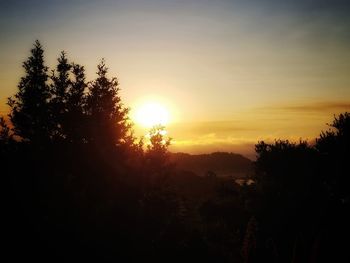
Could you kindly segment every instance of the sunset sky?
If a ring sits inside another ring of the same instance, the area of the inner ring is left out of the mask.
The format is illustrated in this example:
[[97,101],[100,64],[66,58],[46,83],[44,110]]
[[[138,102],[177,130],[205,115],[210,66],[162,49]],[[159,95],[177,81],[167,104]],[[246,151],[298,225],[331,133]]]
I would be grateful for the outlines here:
[[[40,40],[44,47],[47,66],[53,67],[60,51],[65,50],[71,60],[86,67],[88,79],[94,79],[98,61],[104,57],[110,70],[110,76],[118,76],[123,101],[135,111],[143,104],[154,101],[164,106],[169,112],[168,133],[174,138],[172,150],[189,152],[234,151],[253,157],[253,145],[259,140],[271,140],[281,138],[296,140],[300,138],[313,140],[332,119],[333,115],[350,109],[350,1],[342,0],[238,0],[224,1],[188,0],[90,1],[86,0],[74,1],[0,1],[0,112],[3,116],[8,110],[6,103],[7,98],[15,93],[17,84],[23,72],[21,64],[29,55],[29,51],[36,39]],[[145,134],[145,128],[136,125],[137,134]]]

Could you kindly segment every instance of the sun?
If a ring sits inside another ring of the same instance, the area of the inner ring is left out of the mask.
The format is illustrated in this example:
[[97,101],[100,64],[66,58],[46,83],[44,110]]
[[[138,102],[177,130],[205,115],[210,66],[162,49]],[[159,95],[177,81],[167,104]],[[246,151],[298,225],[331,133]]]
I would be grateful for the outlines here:
[[152,127],[156,125],[164,125],[164,126],[169,123],[170,116],[169,111],[165,106],[158,102],[144,102],[144,103],[135,108],[134,121],[138,124],[146,128],[148,128]]

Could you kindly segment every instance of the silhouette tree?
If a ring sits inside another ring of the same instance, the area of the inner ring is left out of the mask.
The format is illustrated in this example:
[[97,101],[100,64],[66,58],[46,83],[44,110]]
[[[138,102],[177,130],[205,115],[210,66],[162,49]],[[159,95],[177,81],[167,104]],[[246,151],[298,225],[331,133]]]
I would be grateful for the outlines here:
[[[3,117],[0,117],[0,156],[2,161],[4,161],[10,157],[8,156],[11,150],[12,151],[15,149],[12,149],[14,145],[14,141],[10,129],[5,120]],[[4,169],[4,166],[2,166],[2,169]],[[9,166],[8,163],[7,166]]]
[[169,165],[169,159],[168,146],[169,148],[171,142],[171,138],[168,138],[166,135],[165,127],[160,125],[156,126],[154,126],[149,132],[149,134],[150,144],[147,145],[146,158],[152,170],[161,170],[165,168],[165,167]]
[[56,126],[55,135],[56,139],[64,140],[67,142],[83,142],[85,137],[85,126],[86,118],[84,109],[86,105],[86,99],[85,90],[87,86],[85,78],[85,71],[84,67],[79,65],[80,64],[69,63],[65,52],[62,51],[58,60],[58,64],[55,71],[53,71],[51,77],[52,81],[51,88],[52,99],[50,104],[51,108],[52,118],[54,119]]
[[305,175],[312,176],[315,153],[314,149],[305,141],[301,141],[298,143],[293,143],[286,140],[277,140],[272,144],[268,144],[263,141],[258,143],[255,147],[256,152],[258,155],[255,165],[256,171],[256,180],[262,184],[266,183],[276,187],[276,191],[278,188],[279,194],[284,194],[279,187],[292,187],[300,184],[300,180],[306,180]]
[[321,153],[322,162],[321,160],[321,173],[324,180],[328,187],[329,193],[333,198],[349,203],[350,201],[350,196],[348,188],[350,184],[350,176],[349,178],[350,171],[349,167],[350,157],[350,113],[346,112],[334,117],[334,119],[328,131],[322,131],[318,139],[317,137],[315,148]]
[[70,70],[72,67],[72,65],[68,63],[68,60],[64,51],[62,51],[58,60],[58,64],[56,68],[57,74],[53,69],[51,78],[52,82],[51,87],[51,95],[52,97],[50,102],[51,110],[51,116],[53,119],[55,124],[55,128],[53,136],[56,139],[64,139],[66,136],[64,129],[65,123],[65,119],[68,109],[67,110],[68,102],[68,92],[71,87],[71,81],[69,77]]
[[313,254],[317,258],[327,261],[348,262],[350,258],[347,252],[347,247],[343,241],[350,235],[350,230],[349,223],[350,217],[348,212],[350,209],[350,193],[349,189],[350,181],[350,170],[349,166],[350,158],[350,113],[346,112],[334,117],[333,121],[329,126],[329,130],[321,132],[319,138],[317,138],[315,147],[320,155],[318,166],[318,175],[322,181],[322,185],[326,192],[327,204],[325,207],[322,219],[323,227],[319,234]]
[[67,104],[66,109],[67,111],[64,120],[64,131],[68,142],[82,143],[86,141],[86,114],[85,110],[86,104],[86,96],[85,91],[87,86],[84,67],[78,64],[72,64],[72,73],[73,77],[70,81],[70,87],[67,92],[66,96]]
[[88,84],[89,93],[87,96],[86,112],[87,112],[89,134],[87,140],[103,151],[111,147],[119,147],[126,143],[126,139],[131,129],[131,124],[128,115],[129,109],[122,104],[119,92],[120,91],[118,82],[116,78],[109,79],[107,75],[108,70],[103,59],[98,66],[97,78]]
[[0,117],[0,141],[3,145],[3,143],[7,143],[11,138],[10,131],[10,129],[6,123],[4,118],[2,117]]
[[[257,159],[255,164],[256,168],[256,177],[257,185],[260,196],[257,206],[259,222],[261,222],[261,228],[267,240],[271,239],[275,241],[278,253],[283,261],[291,260],[290,256],[294,248],[294,240],[300,235],[308,235],[309,239],[314,234],[306,229],[313,227],[310,222],[316,219],[315,215],[319,214],[324,200],[321,198],[320,181],[316,173],[317,161],[317,151],[305,141],[301,141],[298,143],[293,143],[286,140],[278,140],[271,144],[260,142],[256,145]],[[265,250],[265,253],[269,254],[272,261],[274,255]]]
[[49,106],[48,102],[50,97],[49,87],[46,82],[48,78],[47,70],[49,69],[44,65],[43,49],[39,41],[35,41],[34,47],[31,51],[31,55],[26,62],[23,63],[26,75],[22,77],[18,87],[18,92],[12,97],[8,98],[8,103],[11,108],[11,111],[9,116],[11,121],[14,126],[14,134],[19,136],[24,140],[32,143],[45,142],[51,139],[52,123],[50,116]]

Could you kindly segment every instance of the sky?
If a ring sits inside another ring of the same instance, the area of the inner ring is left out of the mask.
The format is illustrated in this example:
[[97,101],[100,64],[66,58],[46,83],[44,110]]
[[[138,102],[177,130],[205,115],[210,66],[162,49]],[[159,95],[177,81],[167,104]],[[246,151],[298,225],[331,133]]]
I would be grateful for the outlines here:
[[[173,138],[172,150],[195,153],[217,151],[229,151],[240,152],[248,156],[254,156],[254,144],[262,140],[286,139],[293,140],[306,139],[312,141],[332,121],[334,114],[350,110],[350,2],[343,0],[238,0],[224,1],[188,0],[92,1],[88,0],[72,1],[4,1],[0,0],[0,114],[7,114],[6,99],[15,93],[20,78],[23,74],[22,63],[29,55],[29,51],[36,39],[40,40],[44,47],[47,66],[54,67],[60,51],[65,50],[71,60],[86,67],[89,81],[95,77],[96,67],[101,58],[105,58],[110,71],[110,76],[117,76],[120,83],[122,99],[134,111],[141,103],[153,100],[159,101],[169,109],[170,121],[167,127],[169,136]],[[142,127],[134,126],[139,134],[145,133]]]

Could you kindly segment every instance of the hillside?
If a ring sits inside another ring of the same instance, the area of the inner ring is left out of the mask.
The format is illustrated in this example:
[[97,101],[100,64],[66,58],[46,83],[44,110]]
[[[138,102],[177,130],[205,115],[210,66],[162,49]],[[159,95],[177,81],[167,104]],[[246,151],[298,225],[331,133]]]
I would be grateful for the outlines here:
[[213,172],[216,176],[223,177],[231,176],[237,178],[246,176],[252,174],[253,168],[252,161],[245,157],[239,154],[234,153],[222,152],[215,152],[210,154],[205,154],[193,155],[185,153],[172,153],[170,158],[176,165],[178,169],[192,172],[200,176],[208,175],[208,172]]

